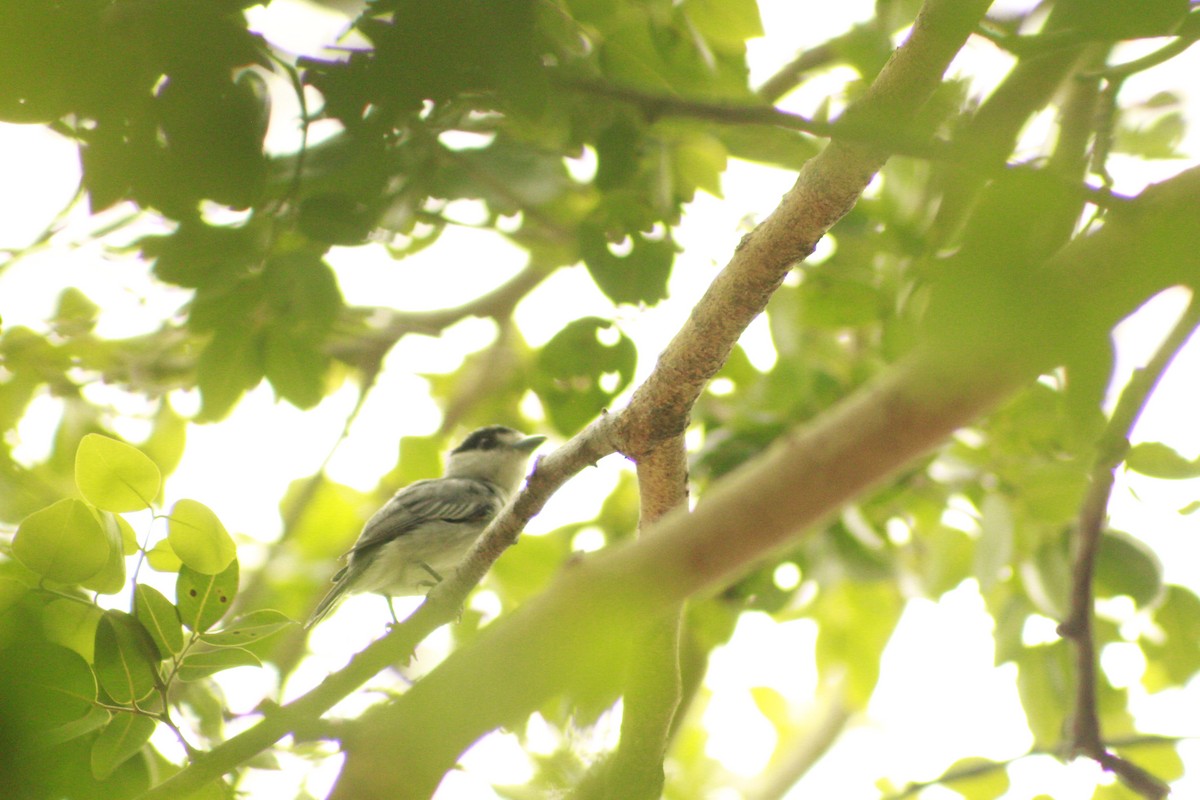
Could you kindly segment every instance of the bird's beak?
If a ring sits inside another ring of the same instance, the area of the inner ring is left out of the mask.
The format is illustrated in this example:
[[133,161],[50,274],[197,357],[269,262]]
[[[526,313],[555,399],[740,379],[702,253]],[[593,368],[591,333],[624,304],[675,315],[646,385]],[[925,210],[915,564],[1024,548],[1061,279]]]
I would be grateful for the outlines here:
[[526,452],[532,452],[546,440],[546,437],[541,435],[529,436],[517,442],[513,445],[514,449],[520,450]]

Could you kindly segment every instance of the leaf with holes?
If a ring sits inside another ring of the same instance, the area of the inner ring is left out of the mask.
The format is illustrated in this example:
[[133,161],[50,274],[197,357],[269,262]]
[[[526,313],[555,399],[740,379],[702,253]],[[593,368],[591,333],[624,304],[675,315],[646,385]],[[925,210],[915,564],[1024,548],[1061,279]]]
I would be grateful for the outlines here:
[[248,646],[269,636],[294,623],[290,618],[278,611],[270,609],[262,609],[239,617],[233,620],[220,631],[202,634],[201,639],[206,643],[217,647]]
[[533,387],[546,409],[549,418],[557,430],[565,435],[571,435],[592,419],[620,393],[632,380],[636,366],[637,353],[635,345],[609,321],[596,317],[585,317],[569,323],[544,346],[538,355],[538,368],[533,374]]
[[197,572],[185,564],[181,566],[176,585],[177,597],[176,602],[183,624],[193,631],[203,632],[219,621],[230,608],[238,587],[238,563],[235,558],[225,570],[215,575],[208,575]]
[[89,502],[101,509],[118,513],[149,508],[160,490],[162,478],[158,467],[138,449],[123,442],[98,434],[87,434],[81,441],[76,455],[75,478],[79,490]]

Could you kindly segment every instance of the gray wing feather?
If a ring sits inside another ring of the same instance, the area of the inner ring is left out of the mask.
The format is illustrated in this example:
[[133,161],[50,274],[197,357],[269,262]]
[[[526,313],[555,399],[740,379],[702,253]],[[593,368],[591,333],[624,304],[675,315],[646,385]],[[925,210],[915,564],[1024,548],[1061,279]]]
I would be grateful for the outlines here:
[[414,483],[403,489],[368,520],[361,535],[347,555],[380,545],[408,533],[428,521],[464,522],[484,520],[496,515],[506,499],[496,486],[482,481],[462,478],[443,478]]

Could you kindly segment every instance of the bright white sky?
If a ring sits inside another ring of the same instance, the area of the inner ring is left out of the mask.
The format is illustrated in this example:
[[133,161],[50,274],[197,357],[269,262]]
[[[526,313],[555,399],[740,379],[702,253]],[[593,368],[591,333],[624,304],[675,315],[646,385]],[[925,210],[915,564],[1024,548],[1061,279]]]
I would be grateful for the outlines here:
[[[866,715],[853,721],[839,744],[787,797],[877,798],[872,779],[882,773],[898,784],[933,778],[957,758],[974,755],[1002,759],[1020,755],[1032,745],[1019,709],[1012,666],[995,670],[989,624],[979,596],[970,581],[938,602],[912,601],[885,656],[882,681]],[[290,481],[313,473],[332,447],[355,400],[352,386],[330,397],[313,413],[276,403],[265,386],[250,394],[226,423],[191,428],[185,462],[168,483],[169,500],[192,496],[212,506],[230,529],[249,539],[270,539],[279,532],[276,502]],[[699,194],[677,234],[684,247],[671,280],[671,299],[655,309],[614,309],[579,268],[556,274],[517,310],[520,329],[537,346],[582,312],[615,317],[640,346],[642,376],[736,245],[743,221],[766,215],[795,178],[790,173],[734,162],[723,182],[724,200]],[[744,780],[749,793],[775,745],[774,730],[753,704],[749,689],[770,685],[790,699],[798,720],[814,699],[813,624],[804,620],[779,624],[764,615],[746,615],[731,645],[715,653],[706,685],[715,697],[704,719],[710,731],[709,752]],[[62,286],[77,285],[105,309],[100,333],[125,336],[147,330],[186,300],[185,292],[147,285],[144,265],[111,257],[86,239],[100,225],[77,212],[61,243],[81,244],[30,255],[0,275],[0,311],[4,324],[42,327]],[[418,373],[449,371],[493,334],[490,322],[466,321],[439,340],[407,338],[390,357],[389,366],[329,468],[334,479],[365,489],[391,468],[400,436],[434,431],[440,418]],[[465,230],[397,266],[381,248],[341,249],[330,255],[348,302],[410,309],[453,305],[503,281],[523,264],[521,253],[483,235]],[[74,147],[40,128],[0,125],[0,182],[20,190],[0,193],[0,247],[20,247],[42,230],[71,197],[79,177]],[[1161,483],[1122,475],[1113,506],[1113,525],[1143,537],[1164,553],[1167,578],[1199,589],[1195,519],[1173,513],[1200,495],[1200,481]],[[751,44],[752,67],[760,81],[801,50],[873,14],[872,0],[839,3],[759,0],[768,37]],[[1134,438],[1167,442],[1186,455],[1200,456],[1200,427],[1193,423],[1200,350],[1193,342],[1156,394]],[[386,612],[372,597],[346,602],[335,626],[320,626],[311,638],[314,657],[284,691],[288,698],[303,692],[379,632]],[[1199,734],[1200,687],[1147,698],[1137,688],[1140,661],[1121,651],[1105,654],[1105,667],[1131,686],[1139,719],[1162,734]],[[1040,757],[1024,760],[1010,770],[1014,783],[1004,800],[1028,800],[1041,793],[1062,800],[1091,798],[1096,772],[1087,762],[1065,766]],[[468,772],[454,774],[439,797],[492,798],[487,781],[519,783],[527,773],[510,739],[497,734],[468,754]],[[529,527],[532,535],[593,514],[623,464],[611,459],[568,485]],[[253,22],[284,47],[311,52],[345,24],[337,17],[309,7],[311,25],[295,23],[296,3],[276,0],[266,10],[253,8]],[[1176,293],[1125,323],[1120,334],[1122,375],[1146,359],[1185,300]],[[321,797],[336,774],[337,758],[307,776],[302,767],[254,777],[243,786],[269,796],[292,796],[301,786]],[[43,454],[60,407],[49,397],[40,399],[21,429],[18,453],[31,461]],[[271,684],[270,674],[248,668],[225,673],[233,711],[249,711]],[[1118,190],[1132,192],[1185,167],[1177,162],[1133,169],[1117,164]],[[837,71],[788,99],[788,108],[808,112],[848,76]],[[272,143],[281,148],[296,140],[284,91],[276,104]],[[762,367],[775,358],[764,326],[755,324],[742,342]],[[1007,62],[987,43],[975,42],[960,58],[983,60],[995,81]],[[1128,82],[1129,96],[1150,96],[1165,79],[1158,73]],[[94,397],[113,398],[132,416],[142,410],[138,402],[98,385]],[[1181,747],[1193,772],[1200,772],[1200,745]],[[1179,796],[1200,796],[1200,779],[1192,777],[1179,786]],[[1177,74],[1200,74],[1200,61],[1193,52]],[[175,406],[186,413],[197,408],[195,396],[180,395]],[[1186,149],[1200,154],[1200,132],[1193,128]],[[125,421],[122,430],[137,439],[139,422]],[[617,722],[601,722],[601,737],[615,733]],[[945,790],[930,790],[926,798],[956,797]],[[341,709],[350,714],[364,702],[358,697]],[[453,280],[430,282],[430,274],[452,274]],[[731,791],[712,800],[743,796]]]

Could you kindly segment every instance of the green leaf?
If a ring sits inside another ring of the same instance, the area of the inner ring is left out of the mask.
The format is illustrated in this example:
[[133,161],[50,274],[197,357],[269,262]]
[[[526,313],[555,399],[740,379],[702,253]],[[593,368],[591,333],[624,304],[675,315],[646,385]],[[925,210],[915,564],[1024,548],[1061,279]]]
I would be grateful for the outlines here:
[[198,501],[182,499],[175,504],[168,519],[168,540],[172,549],[179,557],[183,564],[200,573],[214,575],[223,571],[236,558],[236,545],[214,512]]
[[943,775],[942,783],[972,800],[994,800],[1007,792],[1010,786],[1009,776],[1003,764],[976,757],[968,757],[955,762]]
[[622,247],[611,246],[604,232],[594,226],[586,225],[580,229],[580,253],[590,275],[602,292],[617,304],[654,304],[667,297],[667,284],[676,249],[674,244],[667,236],[659,240],[651,239],[639,232],[631,232]]
[[721,177],[727,165],[728,153],[722,141],[714,136],[705,134],[686,136],[677,143],[673,151],[674,166],[677,182],[684,187],[701,189],[718,198],[722,197],[721,186]]
[[220,631],[202,634],[200,638],[208,644],[219,647],[240,646],[248,646],[269,636],[295,622],[277,610],[263,609],[242,616],[232,621]]
[[174,471],[182,459],[187,437],[187,420],[176,412],[167,399],[163,398],[155,415],[152,430],[149,437],[142,443],[142,448],[146,455],[154,461],[164,475],[169,475]]
[[21,523],[13,540],[13,555],[32,571],[49,580],[65,583],[77,583],[95,575],[108,561],[111,544],[89,507],[78,499],[66,498],[30,515]]
[[151,568],[161,572],[179,572],[182,562],[171,546],[167,539],[162,539],[146,552],[147,562]]
[[1163,588],[1163,567],[1154,551],[1143,542],[1121,531],[1104,531],[1098,549],[1095,566],[1095,587],[1097,596],[1108,597],[1123,595],[1130,596],[1139,607],[1149,606],[1158,598]]
[[227,669],[243,666],[261,666],[261,661],[252,653],[240,647],[227,647],[217,650],[190,653],[182,660],[178,673],[181,680],[188,681],[198,680]]
[[258,384],[264,375],[259,336],[242,321],[236,323],[228,322],[219,328],[198,359],[196,371],[196,378],[201,394],[202,406],[198,421],[215,421],[225,417],[245,392]]
[[216,575],[202,574],[190,568],[185,564],[181,566],[176,585],[177,598],[176,602],[183,624],[193,631],[202,632],[207,630],[224,616],[230,608],[238,587],[238,562],[234,559],[225,570]]
[[156,647],[161,658],[165,659],[181,652],[184,645],[184,638],[179,612],[169,600],[153,587],[139,583],[134,590],[135,616],[148,632]]
[[1173,480],[1191,479],[1200,476],[1200,459],[1188,460],[1167,445],[1155,441],[1134,445],[1126,457],[1126,464],[1131,470],[1150,477]]
[[264,351],[265,376],[279,397],[302,409],[308,409],[317,405],[324,396],[325,378],[328,359],[316,344],[293,335],[291,331],[272,328],[267,332]]
[[155,723],[153,719],[145,715],[133,713],[117,713],[101,732],[93,743],[91,753],[91,770],[94,777],[99,780],[106,780],[116,768],[141,750],[155,730]]
[[46,731],[36,740],[39,745],[51,746],[67,742],[92,732],[106,725],[112,716],[111,712],[97,706],[92,706],[87,714],[77,719]]
[[150,508],[161,487],[161,475],[157,466],[135,447],[108,437],[94,433],[83,436],[76,455],[75,470],[76,483],[84,498],[99,508],[117,513]]
[[124,612],[109,609],[102,617],[96,631],[94,669],[101,685],[116,704],[131,705],[148,697],[158,685],[158,651],[149,633],[135,618]]
[[1039,613],[1056,620],[1064,620],[1068,613],[1072,578],[1069,554],[1061,542],[1049,541],[1039,547],[1032,558],[1021,560],[1019,574],[1022,588]]
[[682,7],[690,20],[715,50],[738,54],[744,52],[746,39],[762,36],[764,32],[756,0],[686,0]]
[[133,536],[132,530],[125,520],[112,512],[96,510],[95,514],[108,542],[108,557],[104,566],[91,577],[82,582],[83,587],[104,594],[115,594],[125,589],[126,579],[125,557],[128,542]]
[[94,646],[96,629],[103,612],[97,607],[89,603],[74,599],[60,598],[48,603],[43,612],[43,627],[47,639],[72,649],[90,663],[94,660]]
[[596,317],[586,317],[571,322],[543,346],[538,356],[538,365],[533,377],[533,386],[557,430],[567,435],[572,434],[602,411],[632,380],[636,365],[637,351],[632,341],[618,331],[612,343],[601,342],[601,332],[614,328],[612,323]]
[[1026,648],[1020,654],[1018,660],[1018,690],[1030,730],[1038,746],[1044,746],[1059,741],[1067,715],[1073,682],[1069,650],[1064,642],[1059,641],[1052,644]]
[[842,581],[827,591],[822,590],[813,608],[813,618],[819,625],[816,647],[817,666],[822,675],[846,674],[847,701],[854,708],[865,708],[878,679],[881,656],[904,606],[895,584],[883,581],[859,582]]
[[1144,640],[1140,643],[1149,661],[1142,682],[1151,693],[1183,685],[1200,671],[1200,597],[1187,588],[1171,585],[1165,588],[1162,598],[1154,613],[1154,621],[1163,634],[1162,641]]
[[22,646],[18,657],[7,657],[16,654],[0,652],[0,705],[4,707],[6,731],[16,724],[45,732],[79,720],[88,715],[97,696],[96,683],[92,670],[81,656],[72,650],[55,644],[36,642]]
[[1007,500],[1000,495],[990,494],[983,499],[981,511],[981,534],[975,549],[974,570],[980,584],[981,591],[986,593],[994,586],[1011,562],[1014,548],[1014,526],[1012,512]]

